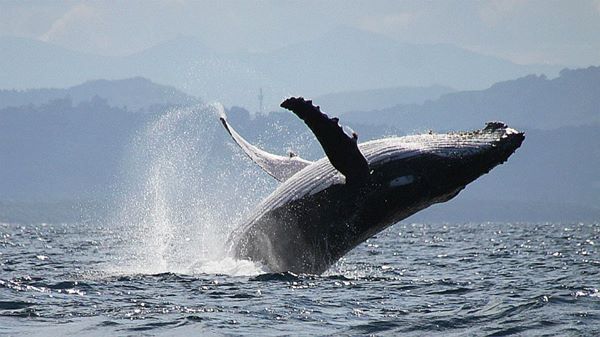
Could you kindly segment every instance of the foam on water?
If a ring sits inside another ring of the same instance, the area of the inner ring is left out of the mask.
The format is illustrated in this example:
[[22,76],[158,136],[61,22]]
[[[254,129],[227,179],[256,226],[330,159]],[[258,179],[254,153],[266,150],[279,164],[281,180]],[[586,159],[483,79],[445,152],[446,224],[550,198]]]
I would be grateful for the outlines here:
[[[258,273],[261,269],[248,261],[237,261],[231,257],[225,244],[229,235],[251,207],[268,192],[269,184],[264,182],[265,176],[230,149],[222,139],[218,116],[223,114],[223,107],[217,104],[173,109],[158,117],[136,136],[131,145],[124,166],[124,182],[119,190],[120,208],[115,221],[122,226],[126,244],[116,258],[115,265],[108,268],[111,272],[152,274],[170,272],[186,274],[195,273],[250,275]],[[223,153],[225,148],[233,153]]]

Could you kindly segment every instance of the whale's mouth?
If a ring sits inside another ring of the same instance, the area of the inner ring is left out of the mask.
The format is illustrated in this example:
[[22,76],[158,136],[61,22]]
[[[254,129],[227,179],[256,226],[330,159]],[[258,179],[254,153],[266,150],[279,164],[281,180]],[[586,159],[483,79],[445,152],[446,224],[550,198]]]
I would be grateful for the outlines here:
[[451,165],[456,165],[453,175],[457,178],[454,182],[463,187],[476,179],[480,176],[487,173],[495,167],[507,161],[512,154],[520,147],[525,138],[524,133],[509,127],[505,124],[501,122],[488,122],[483,129],[472,132],[465,135],[465,140],[457,140],[454,151],[450,151]]
[[524,133],[516,130],[507,126],[505,123],[497,121],[490,121],[492,122],[487,122],[485,127],[481,132],[500,133],[500,139],[508,140],[514,142],[518,148],[524,139]]
[[[489,172],[495,167],[507,161],[512,154],[521,146],[525,138],[524,133],[512,128],[501,122],[489,122],[481,129],[469,132],[464,132],[435,135],[431,135],[425,143],[423,154],[419,159],[421,163],[420,174],[416,174],[419,182],[425,183],[424,188],[429,191],[427,204],[446,202],[456,196],[469,184]],[[409,186],[409,182],[417,181],[406,175],[401,175],[390,182],[389,187],[402,187]]]
[[496,153],[497,159],[496,165],[505,162],[521,145],[525,138],[524,132],[518,131],[501,122],[488,122],[482,132],[488,132],[498,136],[492,143],[492,149],[491,151]]
[[495,121],[486,123],[484,128],[477,131],[453,133],[441,136],[442,140],[433,140],[432,143],[437,143],[431,150],[431,152],[444,157],[452,158],[469,163],[474,164],[478,163],[491,168],[506,161],[521,145],[525,138],[524,133],[509,127],[505,123]]

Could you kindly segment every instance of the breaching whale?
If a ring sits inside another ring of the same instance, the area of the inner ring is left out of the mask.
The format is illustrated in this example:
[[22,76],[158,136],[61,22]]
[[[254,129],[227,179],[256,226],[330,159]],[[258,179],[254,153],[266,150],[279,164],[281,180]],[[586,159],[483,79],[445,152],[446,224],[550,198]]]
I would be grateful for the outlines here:
[[340,126],[337,118],[330,118],[308,99],[291,97],[281,103],[281,107],[290,110],[305,122],[322,146],[326,157],[313,162],[294,156],[280,156],[267,153],[244,140],[228,123],[224,115],[220,120],[234,140],[252,160],[282,184],[258,206],[254,214],[229,237],[229,246],[236,257],[261,263],[271,271],[320,274],[353,248],[377,233],[399,221],[433,204],[447,201],[455,196],[468,184],[508,159],[524,140],[524,135],[500,122],[490,122],[481,130],[443,134],[427,134],[375,140],[359,144],[357,134],[347,135]]

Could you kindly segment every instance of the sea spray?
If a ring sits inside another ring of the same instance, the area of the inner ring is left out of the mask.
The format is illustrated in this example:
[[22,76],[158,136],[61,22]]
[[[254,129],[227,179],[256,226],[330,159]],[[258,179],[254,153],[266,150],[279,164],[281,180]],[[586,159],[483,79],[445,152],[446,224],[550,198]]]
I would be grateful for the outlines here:
[[190,273],[253,274],[259,271],[252,263],[231,259],[226,243],[229,235],[253,206],[273,188],[274,182],[245,158],[228,140],[218,121],[218,116],[224,112],[222,106],[215,104],[171,109],[151,120],[148,124],[133,140],[124,162],[124,178],[118,194],[119,202],[116,222],[123,228],[124,244],[118,258],[118,271],[125,273],[147,273],[152,274],[165,272]]

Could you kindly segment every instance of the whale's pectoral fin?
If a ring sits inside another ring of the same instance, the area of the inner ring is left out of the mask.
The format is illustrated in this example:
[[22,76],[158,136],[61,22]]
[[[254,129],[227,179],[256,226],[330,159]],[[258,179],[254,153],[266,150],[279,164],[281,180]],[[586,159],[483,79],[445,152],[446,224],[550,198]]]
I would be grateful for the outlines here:
[[281,107],[290,110],[303,120],[315,135],[323,148],[332,165],[345,176],[347,183],[356,183],[365,181],[369,175],[369,169],[367,161],[359,149],[357,143],[358,136],[354,132],[351,137],[346,134],[338,123],[338,118],[330,118],[325,114],[321,112],[319,106],[314,106],[310,100],[308,101],[301,97],[291,97],[281,103]]
[[312,163],[295,155],[284,156],[280,156],[269,153],[258,148],[249,143],[236,132],[228,123],[224,114],[220,118],[223,125],[233,139],[246,154],[265,171],[279,181],[282,182],[286,180],[300,170]]

